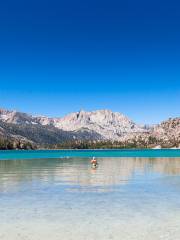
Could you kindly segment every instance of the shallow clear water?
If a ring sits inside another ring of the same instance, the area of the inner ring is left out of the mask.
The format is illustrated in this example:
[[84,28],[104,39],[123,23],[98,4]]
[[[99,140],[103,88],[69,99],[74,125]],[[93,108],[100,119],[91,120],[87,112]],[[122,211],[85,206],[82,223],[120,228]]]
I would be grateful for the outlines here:
[[19,160],[6,160],[0,161],[0,239],[3,240],[44,240],[48,239],[55,240],[68,240],[72,239],[83,240],[103,239],[144,240],[154,240],[158,239],[179,240],[180,232],[180,158],[135,158],[115,157],[113,158],[98,158],[99,164],[98,169],[92,169],[89,163],[90,158],[59,158]]

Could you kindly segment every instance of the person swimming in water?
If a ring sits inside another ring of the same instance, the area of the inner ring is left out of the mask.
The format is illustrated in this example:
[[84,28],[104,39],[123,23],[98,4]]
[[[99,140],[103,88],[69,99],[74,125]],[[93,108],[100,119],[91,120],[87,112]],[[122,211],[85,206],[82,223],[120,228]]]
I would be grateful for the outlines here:
[[91,161],[92,167],[97,167],[98,163],[96,159],[95,158],[94,156],[93,159]]

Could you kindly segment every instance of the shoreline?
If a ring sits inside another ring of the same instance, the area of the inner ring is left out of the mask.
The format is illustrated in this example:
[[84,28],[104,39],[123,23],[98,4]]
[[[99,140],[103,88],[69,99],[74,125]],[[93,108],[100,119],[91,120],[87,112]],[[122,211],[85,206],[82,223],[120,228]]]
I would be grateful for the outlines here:
[[0,149],[0,153],[2,151],[33,151],[31,152],[36,151],[98,151],[96,150],[101,151],[140,151],[157,150],[180,150],[180,147],[164,148],[158,148],[154,147],[156,148],[99,148],[93,149],[89,148],[85,149],[64,148],[64,149],[60,148],[54,149],[56,148],[52,149],[48,148],[30,149]]

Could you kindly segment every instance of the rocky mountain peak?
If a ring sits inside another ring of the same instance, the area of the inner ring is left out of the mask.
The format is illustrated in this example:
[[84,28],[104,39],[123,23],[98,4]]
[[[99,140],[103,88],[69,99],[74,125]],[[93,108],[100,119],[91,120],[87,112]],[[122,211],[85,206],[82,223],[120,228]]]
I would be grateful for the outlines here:
[[76,131],[82,129],[88,129],[88,130],[97,132],[97,133],[102,135],[105,139],[116,139],[116,140],[122,135],[126,133],[137,132],[141,132],[145,131],[145,129],[139,126],[122,114],[117,112],[112,112],[111,110],[103,109],[105,110],[87,111],[81,110],[81,111],[69,114],[62,118],[56,119],[54,121],[54,126],[60,129],[67,131]]
[[105,139],[112,139],[117,140],[122,135],[126,133],[142,132],[146,130],[136,124],[123,114],[109,110],[106,109],[93,111],[87,111],[81,110],[78,112],[71,113],[61,118],[49,118],[44,116],[34,117],[25,113],[14,111],[10,111],[2,109],[0,111],[0,120],[7,123],[20,124],[37,124],[41,125],[46,126],[50,125],[62,130],[67,131],[77,131],[85,129],[91,132],[91,131],[95,132],[100,135]]
[[18,143],[20,138],[21,141],[44,144],[58,143],[62,141],[76,140],[85,141],[91,140],[96,141],[107,141],[111,140],[112,142],[116,141],[120,142],[123,147],[130,143],[130,146],[141,147],[156,147],[156,145],[164,147],[177,147],[180,143],[180,118],[171,118],[155,126],[142,126],[138,125],[121,113],[111,111],[106,109],[93,111],[87,111],[81,110],[77,112],[71,113],[61,118],[49,118],[45,116],[33,116],[16,111],[11,111],[3,109],[0,109],[0,138],[7,138]]

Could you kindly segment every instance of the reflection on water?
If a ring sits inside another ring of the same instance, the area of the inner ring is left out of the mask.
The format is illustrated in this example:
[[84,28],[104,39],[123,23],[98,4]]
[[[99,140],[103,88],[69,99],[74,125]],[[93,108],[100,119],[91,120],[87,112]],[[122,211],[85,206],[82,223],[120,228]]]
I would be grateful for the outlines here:
[[94,240],[98,239],[109,240],[117,240],[121,239],[126,240],[179,240],[180,230],[180,158],[102,158],[98,159],[99,165],[97,169],[91,169],[89,158],[74,158],[72,159],[44,159],[0,161],[0,240],[72,240],[76,239],[81,240]]
[[[74,158],[72,159],[42,159],[24,160],[0,161],[0,192],[14,190],[23,184],[27,183],[31,184],[35,181],[41,183],[56,185],[65,184],[67,190],[90,191],[96,190],[97,191],[110,191],[112,187],[124,184],[128,184],[138,180],[142,176],[141,180],[151,180],[160,176],[165,176],[180,175],[180,159],[178,158],[130,158],[103,158],[99,159],[99,165],[97,169],[92,169],[88,158]],[[78,186],[78,188],[73,188],[73,186]]]

